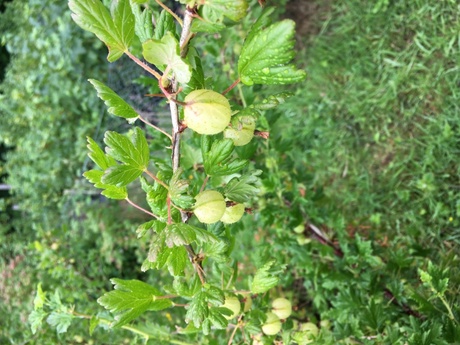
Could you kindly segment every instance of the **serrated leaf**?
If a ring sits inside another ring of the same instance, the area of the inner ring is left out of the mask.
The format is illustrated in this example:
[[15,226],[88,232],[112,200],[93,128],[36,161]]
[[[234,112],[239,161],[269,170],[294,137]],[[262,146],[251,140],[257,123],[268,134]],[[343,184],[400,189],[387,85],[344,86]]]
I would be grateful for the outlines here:
[[[204,161],[204,167],[207,175],[212,176],[218,176],[229,175],[237,172],[245,167],[248,163],[248,161],[234,158],[232,160],[232,155],[234,147],[233,141],[230,139],[222,139],[214,141],[209,151],[203,155]],[[202,140],[202,150],[206,149],[204,145]]]
[[217,328],[218,329],[226,329],[229,321],[226,319],[224,315],[228,316],[232,315],[233,312],[226,308],[218,307],[213,307],[209,309],[209,318],[213,326]]
[[224,262],[228,260],[227,253],[228,248],[228,244],[224,241],[220,241],[216,242],[204,242],[203,252],[205,256],[213,259],[217,262]]
[[108,155],[125,164],[143,171],[147,168],[149,160],[149,152],[148,145],[143,132],[140,128],[136,127],[133,132],[132,141],[126,136],[115,132],[107,131],[104,137],[104,141],[107,146],[106,151]]
[[257,104],[252,105],[252,107],[258,110],[267,110],[272,109],[276,107],[281,104],[285,103],[286,99],[293,96],[293,93],[289,92],[283,92],[273,95],[269,96],[260,103],[255,103]]
[[273,267],[276,261],[275,260],[271,260],[257,270],[251,285],[251,293],[264,293],[278,284],[279,279],[278,275],[282,272],[279,268]]
[[36,295],[34,299],[34,310],[37,311],[38,309],[42,309],[46,299],[46,295],[43,291],[41,285],[41,283],[38,283],[37,286],[37,290]]
[[159,40],[152,39],[143,43],[143,55],[146,60],[164,71],[168,67],[174,74],[177,81],[181,83],[187,83],[191,77],[191,69],[187,62],[180,57],[180,50],[178,42],[172,33],[168,32]]
[[99,170],[91,170],[84,173],[83,176],[88,179],[89,182],[93,184],[97,188],[103,189],[101,194],[111,199],[121,200],[126,199],[128,195],[126,187],[119,187],[102,183],[101,181],[104,174],[104,172]]
[[130,0],[131,7],[135,21],[135,34],[139,39],[142,44],[149,39],[153,38],[154,33],[152,20],[153,12],[149,8],[145,8],[142,12],[138,2],[140,1]]
[[89,158],[100,168],[103,170],[105,170],[111,166],[113,166],[117,164],[115,160],[111,157],[106,155],[93,139],[89,137],[87,137],[88,144],[87,147],[88,148],[90,152],[88,154]]
[[164,10],[162,10],[156,22],[155,34],[154,37],[157,40],[161,40],[169,31],[176,39],[178,38],[176,32],[176,26],[175,21],[172,15],[168,12]]
[[67,313],[52,312],[48,317],[46,321],[47,321],[47,323],[56,328],[57,333],[65,333],[71,324],[73,317],[71,314]]
[[42,326],[43,321],[48,314],[42,309],[38,309],[40,310],[35,310],[31,312],[28,318],[28,321],[31,327],[32,333],[36,335],[37,330]]
[[127,119],[137,118],[139,116],[135,110],[125,101],[119,96],[110,88],[101,82],[97,80],[93,79],[89,79],[89,82],[93,85],[97,92],[99,98],[103,100],[105,104],[108,108],[108,112],[116,116],[121,117]]
[[178,169],[173,175],[169,183],[169,194],[173,203],[177,206],[183,209],[188,209],[192,207],[194,202],[194,197],[184,194],[188,191],[189,183],[186,179],[181,179],[182,169]]
[[192,321],[195,327],[200,328],[203,321],[208,317],[209,309],[206,297],[206,292],[202,290],[195,295],[187,308],[186,316],[186,320],[188,320],[188,322]]
[[226,17],[236,22],[244,18],[247,14],[248,4],[247,0],[234,0],[230,1],[226,0],[206,0],[204,5],[216,12],[218,14]]
[[236,202],[243,203],[249,200],[259,192],[259,189],[255,186],[261,182],[258,177],[263,171],[257,170],[251,175],[244,175],[240,177],[235,177],[230,180],[227,184],[224,189],[224,195],[229,199]]
[[91,336],[96,328],[99,324],[99,318],[92,316],[90,320],[89,331],[89,335]]
[[137,237],[140,238],[144,236],[147,232],[147,231],[152,230],[155,232],[160,232],[166,225],[166,224],[158,220],[152,220],[142,224],[136,229]]
[[170,253],[168,257],[167,263],[168,269],[171,275],[176,276],[180,276],[184,275],[184,271],[188,261],[188,255],[186,250],[184,246],[179,247],[175,247],[170,249]]
[[124,280],[113,278],[111,280],[115,290],[105,294],[98,299],[98,303],[116,315],[115,320],[111,325],[113,327],[120,327],[128,323],[136,318],[147,310],[162,310],[172,306],[172,302],[168,299],[158,299],[162,296],[160,291],[149,285],[141,281],[135,280]]
[[253,26],[243,46],[238,63],[238,72],[241,80],[245,85],[262,84],[287,84],[302,81],[306,75],[304,71],[296,69],[295,65],[289,64],[295,55],[294,43],[295,27],[295,23],[291,20],[284,20],[269,26],[268,12],[265,12]]
[[187,87],[184,89],[184,93],[187,94],[194,90],[200,89],[204,89],[206,88],[204,74],[202,65],[201,60],[199,56],[190,57],[191,52],[189,50],[189,61],[192,61],[191,66],[192,64],[192,73],[190,81],[187,83]]
[[128,165],[117,165],[106,170],[103,176],[101,181],[106,184],[113,185],[118,187],[122,187],[127,185],[137,179],[141,175],[143,171],[138,169],[137,167],[133,167]]
[[128,50],[134,36],[134,18],[129,4],[129,0],[114,0],[112,4],[112,16],[100,0],[70,0],[68,4],[72,12],[72,18],[80,27],[95,34],[99,39],[105,43],[109,50],[109,53],[107,58],[109,62],[113,62],[118,59]]
[[[146,200],[152,212],[162,217],[167,217],[167,206],[166,201],[168,190],[161,185],[155,182],[151,186],[142,175],[140,178],[141,186],[146,194]],[[157,175],[158,178],[162,179],[162,174],[160,171]]]

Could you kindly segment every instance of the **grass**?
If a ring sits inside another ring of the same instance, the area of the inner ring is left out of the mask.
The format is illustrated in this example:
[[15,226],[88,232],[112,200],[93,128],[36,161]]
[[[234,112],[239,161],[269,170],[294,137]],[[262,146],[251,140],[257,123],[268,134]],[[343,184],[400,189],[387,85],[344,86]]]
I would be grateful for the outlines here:
[[[293,121],[277,121],[274,129],[283,135],[279,140],[283,151],[287,145],[293,148],[290,162],[296,166],[298,171],[309,171],[307,175],[298,174],[300,179],[311,178],[310,189],[323,189],[326,196],[348,216],[347,223],[353,225],[370,225],[381,230],[381,235],[397,236],[409,232],[416,236],[424,235],[428,242],[458,241],[459,209],[458,193],[459,113],[460,88],[458,84],[460,73],[459,36],[460,24],[457,5],[452,1],[421,1],[367,2],[350,0],[334,2],[328,21],[324,23],[320,34],[314,38],[303,53],[309,78],[287,110]],[[303,136],[293,134],[299,130],[300,124]],[[299,159],[297,149],[303,152],[303,159]],[[292,128],[292,122],[299,123]]]

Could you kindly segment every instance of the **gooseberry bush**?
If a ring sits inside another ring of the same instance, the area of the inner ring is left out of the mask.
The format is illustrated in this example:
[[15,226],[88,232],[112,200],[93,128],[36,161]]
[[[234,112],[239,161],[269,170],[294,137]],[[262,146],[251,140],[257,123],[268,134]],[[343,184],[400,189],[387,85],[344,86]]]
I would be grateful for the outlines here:
[[[125,55],[151,76],[160,92],[149,96],[162,97],[168,105],[172,124],[172,132],[150,122],[102,81],[89,80],[112,115],[124,118],[133,126],[126,134],[108,130],[104,136],[105,150],[92,138],[88,138],[89,155],[95,166],[83,175],[109,199],[123,200],[152,219],[138,226],[136,233],[140,241],[150,241],[149,250],[141,271],[159,270],[168,274],[154,286],[139,280],[111,279],[115,289],[98,298],[98,303],[113,314],[113,320],[95,316],[91,319],[91,331],[99,325],[130,330],[146,340],[153,339],[179,343],[183,334],[209,334],[217,330],[227,330],[225,343],[231,343],[240,329],[241,340],[272,343],[282,328],[282,322],[291,314],[291,303],[284,298],[273,301],[273,309],[264,294],[277,285],[282,269],[271,256],[262,257],[253,276],[239,278],[237,266],[231,259],[233,235],[227,224],[234,224],[254,209],[253,200],[259,191],[258,171],[252,168],[249,155],[240,149],[254,140],[267,140],[268,132],[257,128],[261,113],[277,106],[291,95],[285,92],[277,93],[249,104],[228,96],[235,86],[243,93],[254,85],[281,85],[299,82],[305,78],[304,71],[297,69],[291,62],[294,57],[294,24],[290,19],[272,23],[274,9],[268,7],[258,13],[246,37],[241,40],[235,80],[228,80],[228,88],[223,91],[213,77],[223,73],[217,60],[212,71],[204,71],[205,59],[213,58],[196,43],[196,36],[206,35],[209,40],[216,38],[216,34],[252,15],[251,7],[262,6],[264,2],[213,0],[179,0],[183,5],[182,18],[158,0],[153,7],[147,0],[114,0],[107,5],[99,0],[69,0],[73,20],[82,28],[96,35],[108,48],[108,61],[113,62]],[[151,311],[159,312],[171,308],[182,310],[182,322],[174,336],[131,326],[141,314]],[[146,202],[130,196],[133,186],[141,186]],[[194,152],[194,162],[183,164],[184,152]],[[43,308],[43,292],[38,292],[36,310]],[[163,152],[152,151],[155,142],[165,144]],[[61,332],[68,326],[56,323]]]

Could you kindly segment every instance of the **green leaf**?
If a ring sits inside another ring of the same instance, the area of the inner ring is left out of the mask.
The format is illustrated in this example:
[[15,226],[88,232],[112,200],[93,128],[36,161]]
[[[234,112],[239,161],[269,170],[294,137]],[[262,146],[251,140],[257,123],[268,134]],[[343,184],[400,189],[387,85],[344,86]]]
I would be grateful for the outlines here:
[[199,327],[208,317],[210,311],[209,304],[216,306],[221,306],[224,302],[225,298],[224,294],[222,290],[214,286],[209,286],[203,288],[195,295],[187,308],[186,318],[187,322],[192,321],[195,327]]
[[118,165],[107,169],[102,177],[102,183],[112,185],[119,187],[125,186],[137,179],[141,175],[143,171],[138,169],[138,168],[127,165]]
[[293,96],[293,93],[289,92],[283,92],[273,95],[269,96],[260,103],[255,103],[257,104],[252,105],[252,107],[258,110],[267,110],[272,109],[276,107],[281,104],[285,103],[286,99]]
[[[207,175],[212,176],[218,176],[229,175],[237,172],[245,167],[248,163],[248,161],[235,158],[232,159],[232,155],[234,147],[233,141],[230,139],[223,139],[214,141],[209,151],[204,154],[204,167]],[[203,141],[202,143],[202,151],[203,149]]]
[[38,283],[37,287],[37,291],[36,295],[34,299],[34,310],[37,311],[38,309],[42,309],[46,299],[46,295],[43,291],[41,285],[41,283]]
[[278,284],[279,279],[278,275],[283,271],[273,266],[276,262],[275,260],[271,260],[257,270],[251,285],[251,293],[264,293]]
[[28,318],[28,321],[31,327],[32,333],[36,335],[37,330],[42,326],[43,321],[48,314],[42,309],[38,309],[40,310],[35,310],[31,312]]
[[[144,191],[147,195],[146,196],[147,204],[148,202],[150,208],[153,213],[165,218],[168,212],[167,209],[166,200],[168,192],[167,189],[162,186],[156,182],[153,183],[153,186],[149,184],[145,178],[141,176],[140,178],[141,186]],[[162,176],[161,172],[157,174],[157,177],[161,178]]]
[[168,257],[167,263],[168,269],[171,275],[175,276],[179,276],[184,275],[184,271],[188,261],[188,255],[186,250],[184,246],[179,247],[175,247],[170,249],[170,253]]
[[269,26],[270,22],[267,15],[272,12],[266,11],[253,26],[243,46],[238,63],[238,71],[242,82],[247,85],[260,84],[287,84],[302,81],[306,75],[304,71],[296,69],[296,67],[289,62],[295,57],[294,41],[295,29],[294,31],[295,23],[291,20],[284,20]]
[[69,0],[69,7],[72,12],[72,18],[80,27],[95,34],[99,39],[105,43],[109,50],[109,53],[107,58],[109,62],[113,62],[120,58],[128,50],[134,36],[134,17],[130,7],[129,0],[114,0],[112,4],[112,16],[100,0]]
[[130,0],[131,8],[134,16],[135,22],[135,33],[141,42],[142,43],[153,37],[154,33],[152,19],[153,13],[151,9],[145,8],[142,12],[138,2],[134,0]]
[[111,199],[121,200],[126,199],[128,195],[126,187],[119,187],[102,183],[101,181],[104,174],[104,172],[99,170],[91,170],[84,173],[83,176],[88,179],[89,182],[93,184],[97,188],[103,189],[103,192],[101,194]]
[[164,10],[162,10],[156,22],[155,34],[154,38],[157,40],[161,40],[169,31],[177,40],[178,38],[176,32],[176,26],[175,21],[172,15],[168,12]]
[[136,318],[147,310],[162,310],[172,306],[172,302],[168,299],[157,299],[162,296],[160,291],[149,285],[141,281],[135,280],[124,280],[113,278],[111,280],[115,290],[105,294],[98,299],[98,303],[116,315],[111,327],[120,327],[128,323]]
[[188,191],[189,183],[186,179],[181,179],[182,169],[178,169],[173,175],[169,183],[169,192],[172,202],[177,206],[183,209],[190,209],[193,205],[194,201],[194,197],[187,195],[183,195]]
[[111,89],[100,81],[93,79],[89,79],[89,82],[93,85],[97,92],[99,98],[103,100],[105,104],[108,108],[108,112],[114,115],[127,119],[137,118],[139,116],[135,110],[125,101],[119,96]]
[[217,307],[213,307],[209,309],[209,318],[214,327],[218,329],[226,329],[229,321],[226,319],[224,315],[230,316],[233,312],[226,308]]
[[145,59],[165,72],[166,66],[173,72],[178,82],[183,83],[187,83],[191,77],[191,69],[185,60],[180,57],[180,50],[178,42],[171,32],[167,32],[160,41],[152,39],[143,43],[143,54]]
[[235,177],[230,180],[227,184],[224,189],[224,195],[229,199],[236,202],[243,203],[248,201],[260,191],[256,186],[261,182],[258,177],[263,172],[260,170],[256,170],[250,175],[244,175],[240,177]]
[[87,137],[88,144],[87,147],[88,148],[90,152],[88,154],[89,158],[100,168],[103,170],[105,170],[111,166],[113,166],[117,164],[115,160],[111,157],[106,155],[93,139],[89,137]]
[[56,328],[57,333],[65,333],[71,324],[73,317],[72,315],[68,313],[52,312],[48,317],[46,321],[47,321],[47,323]]
[[99,324],[100,322],[98,317],[92,316],[90,320],[89,331],[89,335],[91,336],[96,328]]
[[186,317],[186,321],[188,322],[192,321],[194,326],[198,328],[200,327],[203,321],[207,318],[209,311],[207,300],[207,296],[205,291],[201,290],[195,295],[187,308]]
[[226,0],[206,0],[204,5],[216,12],[218,14],[226,17],[236,22],[241,20],[246,16],[248,7],[248,0],[234,0],[230,1]]
[[106,151],[108,154],[117,160],[125,164],[143,171],[147,168],[149,161],[149,148],[143,132],[140,128],[136,127],[133,132],[132,141],[126,136],[115,132],[107,131],[104,137],[104,141],[107,146]]

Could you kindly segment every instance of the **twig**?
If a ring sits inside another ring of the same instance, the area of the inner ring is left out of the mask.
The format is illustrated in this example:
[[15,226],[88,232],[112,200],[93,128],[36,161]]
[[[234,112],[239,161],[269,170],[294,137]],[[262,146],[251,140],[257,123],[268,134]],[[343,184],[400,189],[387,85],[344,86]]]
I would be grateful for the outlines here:
[[240,327],[240,323],[242,318],[244,314],[241,314],[238,319],[237,322],[237,324],[235,328],[234,328],[230,337],[227,345],[231,345],[235,336],[236,332]]
[[128,51],[125,51],[125,54],[130,58],[137,64],[144,69],[154,76],[159,80],[161,79],[161,75],[146,64],[140,60],[135,56]]
[[222,95],[225,95],[226,94],[239,84],[240,80],[239,77],[235,82],[230,85],[226,90],[222,92]]
[[201,193],[201,191],[202,193],[209,179],[209,175],[208,174],[204,180],[199,192]]
[[141,211],[157,219],[159,219],[159,217],[147,210],[136,204],[128,198],[124,199],[131,205]]
[[149,171],[146,169],[145,168],[144,172],[158,183],[168,190],[169,190],[169,186],[167,185],[157,177]]
[[162,2],[159,0],[155,0],[157,3],[159,5],[165,10],[172,15],[181,26],[183,26],[183,21],[168,7]]
[[140,120],[146,124],[147,125],[151,127],[165,135],[171,140],[172,140],[172,136],[160,128],[154,125],[140,116],[138,116],[139,120]]

